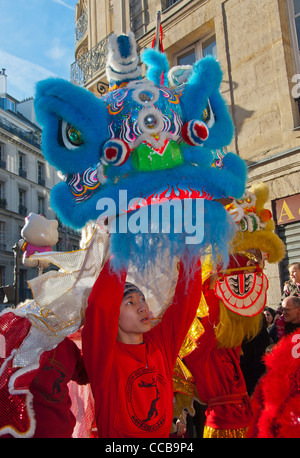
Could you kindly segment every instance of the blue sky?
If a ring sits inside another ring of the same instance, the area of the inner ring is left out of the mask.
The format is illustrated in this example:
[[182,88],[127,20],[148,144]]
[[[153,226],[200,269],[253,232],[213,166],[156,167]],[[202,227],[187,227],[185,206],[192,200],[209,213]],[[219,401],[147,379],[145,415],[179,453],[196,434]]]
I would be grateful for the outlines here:
[[0,69],[5,68],[7,76],[7,93],[19,100],[29,97],[34,96],[35,83],[52,75],[70,80],[70,65],[74,62],[75,42],[75,6],[78,0],[0,0]]

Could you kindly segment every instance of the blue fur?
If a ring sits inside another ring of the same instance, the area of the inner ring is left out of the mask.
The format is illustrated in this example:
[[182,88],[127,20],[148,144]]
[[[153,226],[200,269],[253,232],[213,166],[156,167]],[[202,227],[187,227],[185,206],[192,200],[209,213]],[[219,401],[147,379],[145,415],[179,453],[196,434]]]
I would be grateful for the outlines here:
[[118,47],[121,57],[125,59],[129,57],[131,55],[132,49],[131,43],[129,37],[125,35],[121,35],[117,37],[117,41]]
[[186,244],[186,233],[176,234],[177,233],[165,234],[162,233],[156,234],[147,233],[142,236],[129,233],[123,234],[111,234],[111,251],[119,255],[113,258],[113,268],[117,271],[122,270],[126,265],[129,258],[140,273],[147,274],[148,265],[156,265],[165,261],[166,254],[170,254],[171,259],[185,255],[185,261],[187,265],[191,265],[200,256],[205,255],[205,250],[210,247],[214,265],[218,263],[227,266],[229,258],[228,253],[228,245],[235,234],[236,226],[230,218],[225,209],[221,205],[216,202],[204,201],[204,240],[199,244]]
[[[145,50],[142,57],[147,66],[147,76],[156,86],[155,90],[159,95],[154,105],[170,122],[169,130],[174,129],[175,114],[183,125],[192,120],[201,120],[209,99],[215,118],[215,124],[209,127],[209,136],[202,146],[190,146],[183,142],[178,142],[185,163],[167,169],[142,172],[135,169],[130,157],[125,163],[117,167],[105,166],[106,183],[99,185],[86,200],[77,203],[67,183],[62,181],[51,190],[51,205],[63,223],[77,229],[82,228],[89,220],[97,220],[101,213],[97,208],[98,199],[111,198],[119,210],[119,191],[126,190],[128,202],[132,199],[144,197],[171,187],[189,190],[196,190],[207,193],[210,200],[205,200],[205,238],[200,244],[185,246],[185,234],[157,234],[157,246],[153,246],[152,234],[111,234],[111,250],[115,257],[115,264],[118,269],[124,264],[130,255],[138,267],[142,269],[148,260],[153,261],[155,257],[162,260],[165,252],[169,250],[173,256],[180,256],[188,249],[188,260],[194,259],[211,245],[215,259],[219,254],[225,263],[227,259],[228,243],[233,235],[234,228],[223,206],[214,200],[228,197],[239,198],[244,194],[246,179],[246,165],[242,159],[231,153],[224,156],[222,168],[212,166],[214,157],[211,150],[220,149],[230,143],[233,133],[233,125],[225,103],[219,91],[222,75],[219,64],[210,56],[194,64],[187,83],[173,91],[161,85],[161,74],[165,78],[169,68],[166,56],[155,50]],[[129,122],[135,116],[135,123],[142,106],[137,98],[133,98],[133,89],[121,88],[100,99],[84,89],[75,86],[65,80],[49,79],[38,84],[35,101],[37,119],[43,127],[42,141],[45,158],[53,165],[67,175],[81,174],[89,167],[95,168],[100,160],[102,148],[105,142],[113,136],[123,135],[124,142],[124,121]],[[58,142],[58,119],[63,119],[81,131],[84,143],[75,149],[69,150]],[[168,95],[171,91],[172,95],[169,102]],[[125,38],[122,42],[126,48]],[[115,105],[116,100],[121,102]]]
[[[42,147],[44,156],[49,163],[64,173],[76,173],[82,171],[91,166],[95,166],[99,161],[99,149],[101,145],[108,136],[108,130],[107,125],[108,121],[107,112],[104,103],[91,93],[85,89],[76,86],[63,79],[55,79],[49,78],[38,83],[36,87],[35,108],[36,116],[39,123],[44,126],[42,134]],[[58,143],[58,118],[63,119],[81,131],[84,137],[84,144],[75,150],[69,150]]]
[[185,86],[181,101],[184,106],[184,109],[187,119],[192,119],[197,118],[197,113],[201,114],[207,103],[207,99],[216,91],[219,89],[222,79],[222,71],[217,61],[212,56],[208,56],[194,64],[192,71]]
[[83,221],[87,221],[87,214],[91,220],[95,220],[100,216],[100,212],[96,209],[96,205],[99,199],[110,197],[116,204],[116,208],[119,209],[119,191],[123,190],[127,190],[128,202],[143,195],[144,197],[152,193],[166,188],[167,184],[171,182],[180,184],[182,187],[203,190],[209,193],[213,192],[213,198],[218,199],[230,196],[238,198],[242,196],[245,188],[246,174],[246,166],[244,161],[232,153],[228,153],[223,160],[223,168],[212,167],[202,168],[198,166],[184,165],[182,167],[169,170],[163,170],[152,172],[135,173],[131,179],[125,179],[117,183],[112,181],[101,188],[99,193],[95,193],[86,201],[81,204],[76,204],[67,184],[61,183],[53,188],[51,195],[51,205],[60,217],[61,221],[67,225],[76,228],[81,228]]
[[141,56],[141,61],[145,64],[147,68],[146,73],[146,78],[154,82],[154,84],[159,86],[162,82],[161,79],[163,73],[163,85],[168,87],[167,75],[169,68],[169,64],[166,55],[159,51],[155,49],[149,49],[144,50]]
[[187,162],[191,162],[196,164],[202,167],[209,167],[212,165],[213,161],[213,154],[210,149],[207,148],[203,146],[193,147],[190,146],[183,142],[180,144],[180,148]]
[[194,64],[193,69],[185,86],[181,99],[183,110],[185,120],[196,119],[200,117],[207,105],[207,99],[209,99],[212,109],[215,114],[216,121],[214,125],[210,128],[209,137],[205,142],[205,148],[217,149],[228,145],[231,141],[233,134],[233,124],[227,109],[225,102],[220,94],[219,89],[222,79],[222,71],[217,61],[212,56],[208,56]]

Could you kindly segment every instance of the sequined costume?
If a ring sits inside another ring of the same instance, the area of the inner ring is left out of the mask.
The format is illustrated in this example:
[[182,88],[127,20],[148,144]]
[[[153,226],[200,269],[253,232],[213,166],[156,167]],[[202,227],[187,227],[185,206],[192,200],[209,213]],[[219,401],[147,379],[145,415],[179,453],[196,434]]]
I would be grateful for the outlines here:
[[[42,353],[37,364],[22,368],[14,366],[14,355],[28,335],[31,325],[28,319],[24,316],[16,314],[12,311],[8,311],[0,316],[0,325],[2,341],[0,359],[2,368],[0,376],[0,436],[11,437],[58,438],[71,438],[73,433],[76,420],[71,410],[71,399],[69,395],[68,382],[72,380],[80,384],[87,384],[88,382],[80,351],[74,342],[67,337],[53,349]],[[10,354],[7,358],[6,353]]]

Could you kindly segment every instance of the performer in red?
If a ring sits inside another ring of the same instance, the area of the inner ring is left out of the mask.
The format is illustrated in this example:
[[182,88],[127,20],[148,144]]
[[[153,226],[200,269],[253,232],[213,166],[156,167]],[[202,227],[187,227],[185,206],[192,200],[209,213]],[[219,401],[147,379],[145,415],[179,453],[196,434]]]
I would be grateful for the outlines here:
[[183,361],[192,374],[200,401],[207,405],[204,432],[203,437],[245,437],[251,418],[251,400],[247,393],[246,384],[240,366],[240,357],[242,338],[236,346],[220,347],[216,335],[216,329],[220,321],[220,301],[215,292],[210,277],[203,285],[203,293],[209,309],[209,315],[200,319],[205,331],[199,338],[195,349],[185,357]]
[[205,330],[189,330],[188,336],[191,341],[198,332],[197,345],[192,346],[185,342],[185,348],[181,348],[181,357],[194,378],[199,400],[207,405],[204,437],[245,437],[251,418],[251,400],[248,395],[245,381],[240,366],[241,345],[245,341],[251,340],[258,334],[261,324],[261,313],[266,305],[268,280],[263,271],[265,259],[270,263],[279,262],[284,256],[285,248],[283,243],[274,232],[275,225],[271,212],[264,207],[268,199],[268,188],[261,182],[252,186],[240,200],[231,202],[226,208],[238,225],[236,234],[233,240],[230,262],[225,271],[214,272],[210,265],[210,259],[203,263],[203,271],[207,272],[203,279],[203,295],[200,305],[206,304],[206,313],[199,310],[197,314]]
[[83,352],[85,363],[95,400],[95,414],[99,437],[151,437],[156,438],[169,437],[173,416],[173,370],[180,347],[195,315],[201,294],[201,275],[200,262],[192,273],[186,275],[183,263],[180,263],[179,275],[173,302],[166,311],[161,322],[151,329],[148,306],[142,293],[135,285],[125,284],[126,272],[119,274],[110,271],[110,261],[108,261],[101,272],[92,290],[86,312],[86,319],[82,334]]

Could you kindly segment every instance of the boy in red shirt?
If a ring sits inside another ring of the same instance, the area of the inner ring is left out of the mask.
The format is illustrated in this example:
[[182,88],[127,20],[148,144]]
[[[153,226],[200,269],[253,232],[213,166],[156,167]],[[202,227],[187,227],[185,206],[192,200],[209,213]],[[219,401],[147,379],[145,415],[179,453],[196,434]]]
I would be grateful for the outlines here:
[[135,285],[125,284],[126,272],[118,274],[110,270],[110,261],[108,261],[101,272],[92,290],[86,312],[85,324],[82,333],[83,353],[85,364],[95,401],[95,414],[99,437],[128,438],[158,438],[169,437],[173,416],[173,370],[181,344],[195,316],[201,294],[201,276],[200,261],[190,276],[185,275],[183,264],[181,262],[177,285],[172,305],[166,311],[161,322],[152,329],[149,314],[149,308],[141,291]]

